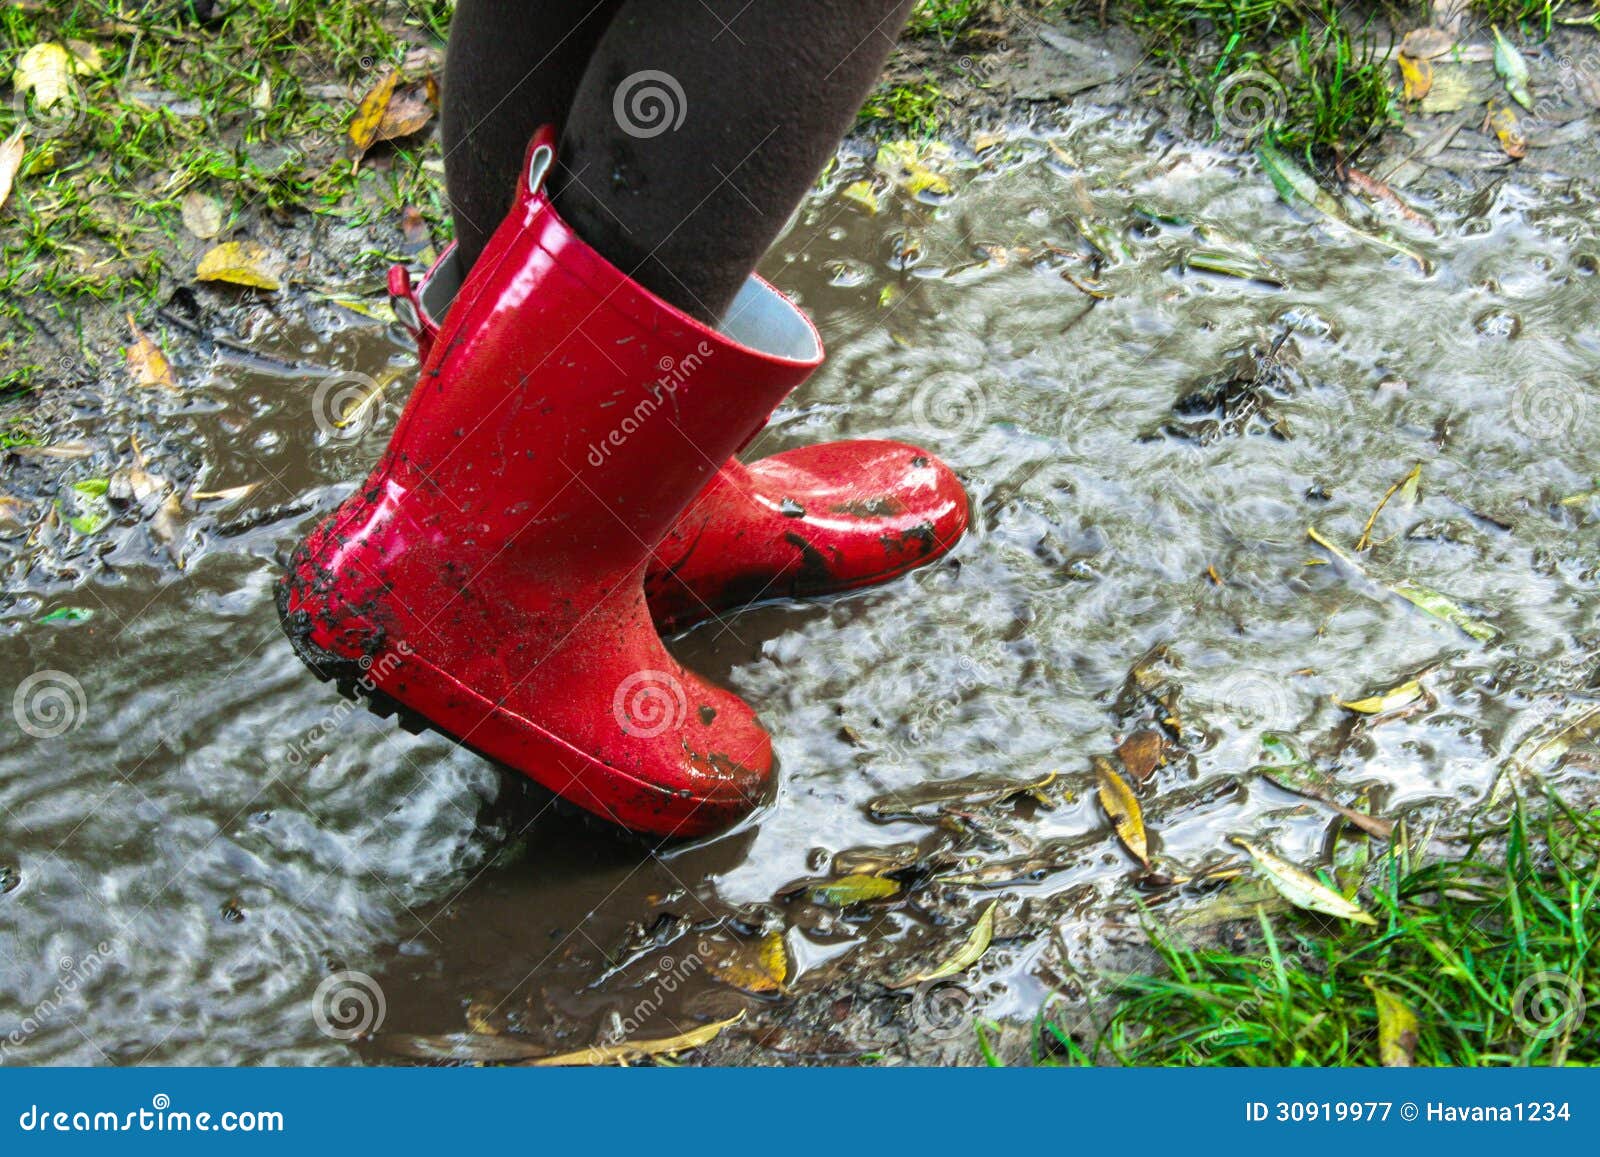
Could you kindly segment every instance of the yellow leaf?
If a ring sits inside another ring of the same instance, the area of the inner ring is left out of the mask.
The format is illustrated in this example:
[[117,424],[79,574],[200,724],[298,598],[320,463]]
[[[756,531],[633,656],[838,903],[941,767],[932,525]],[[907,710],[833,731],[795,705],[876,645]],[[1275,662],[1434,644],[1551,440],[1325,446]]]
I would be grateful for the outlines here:
[[4,206],[8,199],[13,186],[13,182],[25,153],[23,130],[19,128],[0,145],[0,209]]
[[844,199],[858,206],[871,215],[876,215],[880,210],[880,204],[876,193],[871,182],[867,180],[860,180],[849,185],[842,190],[841,195]]
[[1419,59],[1403,54],[1397,58],[1404,84],[1404,100],[1409,101],[1420,101],[1432,90],[1434,80],[1432,63],[1426,59]]
[[775,930],[767,935],[762,942],[760,952],[761,963],[766,972],[773,978],[780,987],[786,983],[788,976],[788,960],[785,940],[783,932]]
[[842,907],[861,902],[893,896],[899,892],[900,886],[897,881],[885,877],[855,874],[842,877],[808,889],[807,898],[813,903],[825,906]]
[[954,976],[964,971],[980,959],[992,942],[997,901],[992,901],[983,912],[966,940],[959,949],[940,965],[925,973],[919,973],[896,983],[892,987],[904,987]]
[[1413,702],[1420,698],[1424,692],[1418,680],[1410,680],[1386,692],[1354,701],[1344,701],[1335,697],[1334,702],[1341,707],[1361,714],[1376,715],[1390,712]]
[[932,169],[930,162],[948,161],[950,154],[948,147],[939,142],[921,143],[909,140],[888,141],[879,146],[875,164],[914,197],[926,192],[941,196],[950,194],[951,187],[947,179]]
[[1098,797],[1102,807],[1112,822],[1119,838],[1131,853],[1147,867],[1149,866],[1148,841],[1141,807],[1131,788],[1116,772],[1104,757],[1094,755],[1093,759],[1098,785]]
[[349,135],[358,152],[363,153],[376,142],[381,124],[399,79],[399,72],[391,70],[385,74],[361,100],[349,128]]
[[670,1038],[626,1042],[614,1045],[596,1046],[575,1052],[530,1060],[529,1065],[540,1067],[565,1066],[595,1066],[627,1063],[638,1059],[671,1054],[704,1045],[712,1040],[728,1027],[741,1021],[745,1015],[742,1010],[734,1017],[695,1029]]
[[140,330],[130,312],[126,318],[134,339],[134,344],[126,348],[125,354],[128,365],[137,384],[146,387],[162,388],[175,391],[177,387],[170,364],[162,351],[149,337]]
[[1516,161],[1526,157],[1528,143],[1516,113],[1508,106],[1501,106],[1494,102],[1490,102],[1486,124],[1494,133],[1506,155]]
[[40,109],[47,110],[67,97],[73,90],[73,58],[62,45],[50,42],[32,45],[19,59],[13,77],[13,90],[19,94],[30,92]]
[[74,39],[67,39],[65,45],[72,58],[73,71],[79,75],[92,75],[101,71],[104,66],[103,56],[97,46],[85,41]]
[[280,288],[280,281],[269,267],[273,257],[269,251],[257,242],[245,241],[223,243],[212,248],[202,257],[197,268],[197,276],[200,280],[219,281],[271,291]]
[[1382,1065],[1388,1067],[1409,1067],[1413,1066],[1418,1037],[1418,1020],[1413,1010],[1398,995],[1373,983],[1369,976],[1362,980],[1373,993],[1378,1021],[1379,1060]]

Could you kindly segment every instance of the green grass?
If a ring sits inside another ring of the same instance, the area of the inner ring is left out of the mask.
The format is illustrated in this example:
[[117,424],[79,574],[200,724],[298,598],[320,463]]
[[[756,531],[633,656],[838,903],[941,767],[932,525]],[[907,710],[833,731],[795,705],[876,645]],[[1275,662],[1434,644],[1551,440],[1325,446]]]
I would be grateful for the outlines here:
[[1507,822],[1468,841],[1461,858],[1424,864],[1400,849],[1378,859],[1365,904],[1380,920],[1376,930],[1299,913],[1258,917],[1252,951],[1186,946],[1173,935],[1155,935],[1165,970],[1121,979],[1110,996],[1117,1006],[1096,1040],[1083,1044],[1047,1013],[1039,1017],[1038,1061],[1048,1064],[1347,1066],[1380,1063],[1374,986],[1400,998],[1416,1015],[1414,1054],[1416,1064],[1471,1066],[1590,1064],[1600,1061],[1600,812],[1581,814],[1554,799],[1534,810],[1519,803]]
[[936,36],[948,40],[963,31],[985,9],[989,7],[987,0],[917,0],[908,20],[906,31],[910,36]]
[[913,135],[930,136],[937,132],[942,122],[945,95],[938,85],[930,81],[892,85],[878,89],[870,96],[859,114],[859,119],[864,122],[878,121],[893,124]]
[[[77,77],[73,97],[48,115],[25,101],[0,100],[0,137],[9,136],[24,116],[34,125],[16,187],[0,218],[0,317],[24,330],[46,316],[70,323],[82,301],[133,302],[154,296],[164,277],[187,282],[194,270],[178,261],[182,196],[195,188],[222,202],[225,224],[301,210],[370,225],[407,203],[420,206],[439,230],[448,230],[434,175],[423,172],[420,153],[396,150],[392,165],[352,167],[344,134],[352,109],[349,101],[330,96],[329,86],[368,87],[385,68],[399,63],[409,44],[377,16],[381,6],[297,0],[236,0],[216,24],[196,25],[183,5],[91,0],[49,4],[28,0],[0,11],[0,77],[9,80],[22,53],[37,42],[86,41],[100,54],[100,67]],[[443,32],[450,6],[440,0],[405,7],[412,40]]]

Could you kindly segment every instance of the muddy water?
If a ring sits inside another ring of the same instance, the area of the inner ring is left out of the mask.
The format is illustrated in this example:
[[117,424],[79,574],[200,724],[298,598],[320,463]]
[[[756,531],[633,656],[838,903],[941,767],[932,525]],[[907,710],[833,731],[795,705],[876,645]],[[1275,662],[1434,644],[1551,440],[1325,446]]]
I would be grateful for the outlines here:
[[[1340,801],[1449,832],[1532,728],[1584,702],[1596,650],[1594,501],[1582,499],[1600,472],[1595,379],[1600,327],[1593,192],[1531,170],[1475,193],[1446,176],[1412,189],[1440,233],[1406,232],[1433,270],[1290,211],[1237,161],[1116,115],[1083,111],[1051,130],[931,161],[952,195],[881,190],[876,216],[843,192],[875,171],[870,157],[847,156],[774,251],[766,271],[816,316],[832,358],[774,419],[758,453],[844,435],[908,438],[947,456],[971,488],[977,525],[950,560],[885,587],[820,604],[769,606],[705,625],[673,644],[684,659],[752,700],[775,735],[783,782],[770,806],[726,837],[660,850],[596,842],[476,756],[349,708],[303,671],[278,633],[269,592],[280,553],[365,470],[399,411],[387,396],[357,438],[318,427],[316,391],[332,375],[405,368],[409,355],[382,327],[311,298],[237,308],[211,319],[259,358],[191,343],[182,395],[90,400],[53,437],[87,446],[83,460],[30,459],[13,468],[0,662],[16,711],[0,734],[0,1031],[8,1063],[361,1063],[428,1051],[413,1034],[496,1033],[531,1051],[669,1034],[745,1008],[759,1015],[731,1033],[751,1059],[930,1056],[922,1036],[962,1045],[966,1029],[933,1031],[902,1001],[870,1032],[843,1011],[777,1036],[758,1027],[813,995],[867,992],[948,953],[988,901],[999,899],[996,946],[966,980],[962,1015],[1026,1016],[1060,977],[1092,981],[1110,946],[1141,938],[1136,900],[1203,921],[1230,890],[1170,884],[1236,859],[1229,835],[1251,835],[1308,864],[1341,847],[1330,810],[1251,776],[1264,730],[1291,733],[1335,780]],[[1091,759],[1148,730],[1163,734],[1166,760],[1138,785],[1151,833],[1151,871],[1125,852],[1097,804]],[[136,434],[145,469],[187,494],[262,483],[245,498],[114,503],[112,524],[86,537],[60,523],[78,499],[41,481],[127,475]],[[839,911],[784,895],[795,882],[861,869],[899,869],[900,895]],[[1349,550],[1384,493],[1420,462],[1421,488],[1398,494],[1375,525],[1363,579],[1305,540],[1312,525]],[[1485,643],[1385,592],[1402,578],[1442,591],[1501,633]],[[1336,704],[1421,672],[1426,696],[1392,718],[1359,722]],[[996,803],[993,789],[927,802],[927,786],[979,775],[1033,784],[1054,773],[1038,792]],[[1184,268],[1195,248],[1270,262],[1255,282]],[[782,932],[791,997],[772,992],[756,946]],[[1577,765],[1551,774],[1576,789],[1589,775]],[[39,621],[66,606],[93,617]]]

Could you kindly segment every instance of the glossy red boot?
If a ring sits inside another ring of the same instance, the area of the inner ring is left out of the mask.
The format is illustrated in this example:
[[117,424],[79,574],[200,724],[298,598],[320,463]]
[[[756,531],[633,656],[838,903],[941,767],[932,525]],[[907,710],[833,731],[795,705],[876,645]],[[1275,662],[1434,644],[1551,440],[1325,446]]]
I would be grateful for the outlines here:
[[[661,631],[676,631],[731,608],[766,600],[828,594],[887,581],[945,554],[965,533],[969,516],[967,495],[947,465],[915,446],[880,439],[823,443],[785,452],[745,465],[730,457],[656,548],[644,582],[650,610]],[[396,316],[416,340],[424,361],[460,288],[461,274],[451,245],[415,289],[404,266],[391,268],[388,285]],[[604,443],[590,447],[597,456],[611,453],[612,447]],[[671,389],[671,373],[662,375],[661,386]]]
[[520,770],[560,796],[622,827],[669,836],[719,831],[747,814],[762,797],[771,769],[771,743],[746,703],[682,669],[666,652],[649,615],[642,580],[653,550],[715,471],[822,359],[820,339],[802,312],[762,281],[751,278],[718,331],[704,326],[629,280],[574,234],[553,209],[541,185],[553,156],[553,134],[543,129],[532,145],[517,205],[489,242],[434,342],[384,457],[364,484],[296,549],[279,590],[280,614],[297,651],[319,673],[392,698],[465,744]]

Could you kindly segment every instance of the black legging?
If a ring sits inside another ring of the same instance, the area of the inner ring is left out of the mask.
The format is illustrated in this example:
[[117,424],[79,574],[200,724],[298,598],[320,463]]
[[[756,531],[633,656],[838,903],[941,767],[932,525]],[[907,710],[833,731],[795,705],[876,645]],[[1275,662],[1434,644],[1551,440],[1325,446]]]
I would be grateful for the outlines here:
[[459,0],[449,42],[444,85],[443,133],[447,182],[462,257],[470,266],[508,209],[527,141],[540,123],[558,124],[562,135],[557,168],[550,179],[559,212],[589,244],[653,292],[703,320],[717,321],[837,145],[881,69],[914,0]]

